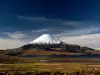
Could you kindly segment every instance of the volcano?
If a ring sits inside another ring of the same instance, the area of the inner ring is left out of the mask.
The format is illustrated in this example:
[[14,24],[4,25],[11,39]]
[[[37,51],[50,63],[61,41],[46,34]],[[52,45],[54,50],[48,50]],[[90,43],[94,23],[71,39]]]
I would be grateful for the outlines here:
[[56,38],[49,34],[44,34],[42,35],[36,39],[29,43],[32,44],[60,44],[62,42],[60,40]]
[[70,44],[65,43],[61,41],[57,38],[56,38],[49,34],[44,34],[42,35],[36,39],[25,45],[16,49],[8,50],[3,52],[5,53],[2,54],[9,55],[20,55],[25,56],[23,55],[27,56],[28,55],[41,54],[39,55],[44,54],[63,54],[61,53],[66,54],[66,52],[79,53],[87,53],[93,51],[94,49],[86,47],[82,47],[78,45]]

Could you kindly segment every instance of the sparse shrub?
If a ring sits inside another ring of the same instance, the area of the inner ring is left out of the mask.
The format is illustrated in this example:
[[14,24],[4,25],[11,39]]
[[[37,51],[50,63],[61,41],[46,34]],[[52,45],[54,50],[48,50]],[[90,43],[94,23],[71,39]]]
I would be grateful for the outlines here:
[[13,75],[13,73],[9,71],[7,72],[5,72],[4,75]]
[[4,75],[4,73],[0,72],[0,75]]
[[59,72],[55,72],[54,75],[64,75],[64,73]]
[[32,72],[27,72],[23,75],[32,75]]

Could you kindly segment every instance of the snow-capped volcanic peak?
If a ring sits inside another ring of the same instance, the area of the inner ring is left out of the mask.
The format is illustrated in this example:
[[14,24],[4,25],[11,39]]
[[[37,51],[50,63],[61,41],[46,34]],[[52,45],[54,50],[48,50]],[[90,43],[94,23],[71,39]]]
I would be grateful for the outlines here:
[[61,41],[54,37],[49,34],[44,34],[42,35],[36,39],[29,43],[32,44],[37,44],[35,43],[40,44],[59,44]]

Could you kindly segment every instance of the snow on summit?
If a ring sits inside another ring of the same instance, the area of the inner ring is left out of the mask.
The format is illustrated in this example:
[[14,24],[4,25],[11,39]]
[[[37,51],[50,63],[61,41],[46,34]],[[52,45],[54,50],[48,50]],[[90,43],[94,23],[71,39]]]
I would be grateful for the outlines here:
[[45,44],[59,44],[61,41],[54,37],[49,34],[44,34],[42,35],[36,39],[29,43],[32,44],[37,43],[38,44],[42,44],[40,43]]

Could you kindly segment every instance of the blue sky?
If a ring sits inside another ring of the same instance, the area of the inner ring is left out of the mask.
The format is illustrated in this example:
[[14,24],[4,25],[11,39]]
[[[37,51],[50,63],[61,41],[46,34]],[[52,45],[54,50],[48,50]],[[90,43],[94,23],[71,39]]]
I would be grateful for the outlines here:
[[[41,34],[48,33],[53,35],[59,38],[66,38],[66,40],[63,40],[69,43],[73,43],[73,41],[69,41],[68,42],[67,37],[73,37],[77,38],[75,36],[79,37],[84,35],[87,36],[83,39],[85,40],[86,37],[91,35],[95,36],[97,36],[92,39],[93,40],[98,36],[99,38],[99,35],[94,35],[100,33],[100,1],[98,0],[1,0],[0,3],[0,33],[1,41],[3,40],[4,42],[0,44],[0,47],[8,42],[9,43],[11,41],[13,40],[12,45],[14,42],[16,46],[16,44],[19,46],[19,40],[21,44],[20,45],[22,45],[26,43],[26,41],[28,42],[41,35]],[[80,44],[91,47],[95,48],[99,48],[99,43],[95,43],[94,45],[86,44],[82,44],[82,38],[79,42],[74,44]],[[10,41],[4,41],[5,39],[10,40]],[[7,44],[8,48],[10,46]],[[95,40],[96,42],[98,41],[96,40]],[[4,48],[4,46],[1,47]],[[15,45],[14,47],[16,47]]]

